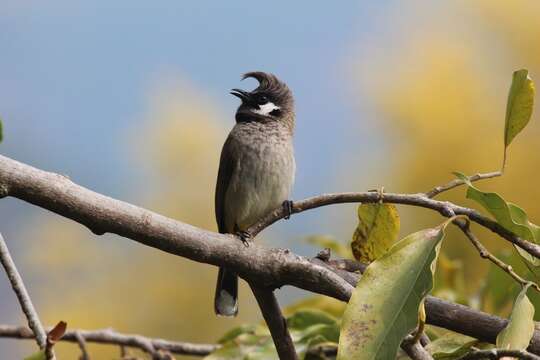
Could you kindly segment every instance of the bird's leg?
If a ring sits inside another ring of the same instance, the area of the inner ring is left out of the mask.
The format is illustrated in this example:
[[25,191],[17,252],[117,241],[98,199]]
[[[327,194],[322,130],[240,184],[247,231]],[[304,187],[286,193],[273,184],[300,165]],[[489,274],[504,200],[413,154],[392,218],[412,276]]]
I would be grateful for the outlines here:
[[291,200],[285,200],[282,205],[284,209],[286,214],[284,218],[284,219],[289,220],[293,212],[293,201]]

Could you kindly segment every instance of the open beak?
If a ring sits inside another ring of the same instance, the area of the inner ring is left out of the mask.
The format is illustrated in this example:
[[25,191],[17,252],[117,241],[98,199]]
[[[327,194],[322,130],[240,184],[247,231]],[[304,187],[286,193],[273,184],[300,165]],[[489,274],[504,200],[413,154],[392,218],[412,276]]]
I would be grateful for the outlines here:
[[248,100],[249,98],[249,92],[239,89],[232,89],[229,93],[241,99],[243,102]]

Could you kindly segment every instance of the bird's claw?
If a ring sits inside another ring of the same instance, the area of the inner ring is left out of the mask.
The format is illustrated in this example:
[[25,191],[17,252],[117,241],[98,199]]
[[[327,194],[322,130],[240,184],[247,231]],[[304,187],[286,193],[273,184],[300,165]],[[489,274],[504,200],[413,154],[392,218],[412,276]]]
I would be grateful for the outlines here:
[[283,203],[283,207],[285,211],[285,215],[284,219],[289,220],[293,212],[293,201],[291,200],[285,200]]
[[249,247],[252,237],[252,235],[247,231],[238,231],[236,235],[238,236],[244,245],[245,247]]

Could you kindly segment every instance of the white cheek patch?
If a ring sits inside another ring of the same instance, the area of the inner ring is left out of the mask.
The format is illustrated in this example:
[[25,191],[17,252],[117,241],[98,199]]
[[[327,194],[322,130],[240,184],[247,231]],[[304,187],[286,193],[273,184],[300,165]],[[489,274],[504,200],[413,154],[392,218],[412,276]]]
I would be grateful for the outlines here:
[[262,105],[259,105],[259,109],[253,109],[252,111],[257,114],[265,116],[269,115],[272,111],[276,110],[280,110],[280,107],[271,102],[268,102]]

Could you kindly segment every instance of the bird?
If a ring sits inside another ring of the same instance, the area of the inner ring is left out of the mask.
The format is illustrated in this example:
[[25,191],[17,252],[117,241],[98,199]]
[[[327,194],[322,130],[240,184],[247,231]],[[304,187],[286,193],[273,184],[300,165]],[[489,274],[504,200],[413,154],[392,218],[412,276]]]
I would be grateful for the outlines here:
[[[295,123],[294,99],[291,91],[286,84],[272,74],[259,71],[245,73],[241,79],[253,78],[259,82],[258,87],[251,91],[232,89],[230,93],[242,100],[235,114],[235,124],[225,141],[221,153],[215,193],[215,214],[219,232],[238,235],[247,245],[251,236],[246,230],[257,221],[280,206],[284,206],[288,215],[292,212],[292,201],[288,200],[294,181],[296,168],[293,145],[293,138]],[[232,270],[220,266],[215,293],[214,308],[216,315],[229,317],[236,316],[238,309],[238,275]]]

